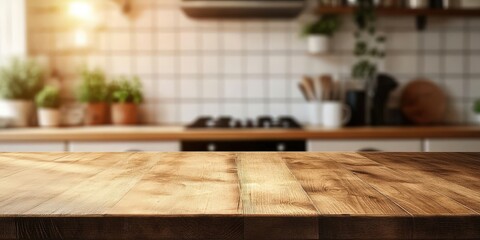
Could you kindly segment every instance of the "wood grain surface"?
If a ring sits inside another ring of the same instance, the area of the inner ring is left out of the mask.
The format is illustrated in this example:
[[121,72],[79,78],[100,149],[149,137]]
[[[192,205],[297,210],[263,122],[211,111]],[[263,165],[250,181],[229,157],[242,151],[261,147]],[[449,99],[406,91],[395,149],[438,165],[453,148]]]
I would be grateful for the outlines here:
[[237,153],[0,153],[0,239],[480,239],[480,153]]
[[279,129],[202,129],[188,130],[183,127],[171,126],[145,126],[123,127],[108,126],[106,127],[88,127],[54,128],[49,129],[39,128],[9,129],[0,129],[0,141],[4,141],[8,142],[15,141],[128,141],[181,140],[227,140],[231,139],[240,140],[249,140],[254,139],[259,140],[284,139],[401,139],[424,138],[480,138],[480,126],[441,126],[401,127],[351,127],[336,129],[328,129],[320,127],[307,127],[301,130]]

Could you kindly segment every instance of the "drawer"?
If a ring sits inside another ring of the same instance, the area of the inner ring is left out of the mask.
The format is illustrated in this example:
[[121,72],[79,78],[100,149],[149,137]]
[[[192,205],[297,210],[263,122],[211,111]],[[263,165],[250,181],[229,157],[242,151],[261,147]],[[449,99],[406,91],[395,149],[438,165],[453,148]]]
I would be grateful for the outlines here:
[[66,144],[63,142],[28,142],[23,141],[19,142],[0,142],[0,152],[61,152],[66,151]]
[[179,142],[175,141],[119,141],[105,142],[101,141],[97,142],[87,142],[69,142],[69,150],[72,152],[116,152],[139,151],[167,152],[175,152],[180,150],[180,146]]
[[375,140],[366,139],[364,140],[350,140],[310,140],[308,143],[308,150],[316,152],[320,151],[321,152],[326,151],[335,152],[348,151],[352,152],[363,151],[369,151],[376,150],[374,151],[395,152],[422,152],[422,141],[418,139],[418,140],[389,139]]
[[429,152],[480,152],[480,139],[426,139],[425,142],[426,151]]

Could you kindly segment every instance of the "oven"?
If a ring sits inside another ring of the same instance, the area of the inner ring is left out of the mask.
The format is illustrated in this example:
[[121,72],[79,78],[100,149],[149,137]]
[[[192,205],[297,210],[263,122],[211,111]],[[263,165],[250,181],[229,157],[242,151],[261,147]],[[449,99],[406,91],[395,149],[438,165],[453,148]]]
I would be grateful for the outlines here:
[[223,141],[217,140],[219,141],[182,141],[181,146],[181,151],[221,151],[244,152],[265,152],[286,151],[284,152],[293,151],[306,151],[306,140],[287,140],[283,141],[279,140],[247,140],[235,141],[237,140],[227,141],[223,140]]
[[[293,140],[285,139],[256,140],[258,139],[244,140],[246,139],[238,140],[220,140],[186,140],[181,142],[181,151],[222,151],[245,152],[260,152],[291,151],[307,151],[307,144],[306,139],[297,139]],[[223,116],[218,118],[208,117],[200,117],[186,127],[187,129],[223,129],[231,131],[235,131],[237,129],[260,129],[264,130],[273,129],[301,129],[302,127],[297,120],[290,116],[285,116],[276,118],[269,116],[261,116],[255,119],[237,119],[227,116]]]

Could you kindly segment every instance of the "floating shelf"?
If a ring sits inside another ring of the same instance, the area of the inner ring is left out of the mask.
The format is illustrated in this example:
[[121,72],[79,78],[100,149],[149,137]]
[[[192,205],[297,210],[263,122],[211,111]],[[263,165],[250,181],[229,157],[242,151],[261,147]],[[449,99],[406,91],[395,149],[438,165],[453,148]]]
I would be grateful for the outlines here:
[[[383,16],[410,16],[417,17],[417,25],[418,29],[425,29],[427,21],[427,17],[433,16],[450,17],[480,17],[480,8],[470,9],[419,9],[397,8],[378,8],[376,11],[378,15]],[[317,15],[329,14],[350,15],[354,13],[355,9],[354,7],[319,7],[316,11]]]
[[[480,17],[480,8],[476,9],[419,9],[397,8],[377,8],[377,14],[382,15],[408,16],[433,16],[470,17]],[[345,15],[354,13],[355,8],[351,7],[319,7],[316,12],[319,14],[343,14]]]

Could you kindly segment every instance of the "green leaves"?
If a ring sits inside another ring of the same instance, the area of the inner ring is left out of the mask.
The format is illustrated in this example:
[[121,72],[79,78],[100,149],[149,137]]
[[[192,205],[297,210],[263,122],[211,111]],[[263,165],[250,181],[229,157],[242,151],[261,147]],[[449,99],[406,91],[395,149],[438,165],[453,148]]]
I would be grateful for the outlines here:
[[46,86],[36,95],[35,100],[36,105],[41,108],[52,108],[56,109],[60,107],[60,92],[58,88],[51,86]]
[[114,81],[111,85],[112,93],[112,97],[113,102],[120,103],[133,103],[138,104],[142,103],[143,99],[143,95],[141,90],[142,86],[138,77],[129,78],[125,77],[120,77]]
[[340,19],[337,15],[323,15],[316,21],[310,24],[306,25],[304,29],[303,30],[303,35],[319,34],[320,35],[332,36],[335,31],[339,28],[341,24]]
[[480,114],[480,99],[479,99],[475,101],[474,106],[474,112],[478,114]]
[[143,95],[141,89],[141,84],[138,77],[119,77],[109,84],[107,83],[105,75],[102,70],[95,70],[91,71],[86,69],[82,73],[82,82],[78,89],[77,96],[80,102],[88,103],[107,102],[112,101],[118,103],[131,103],[140,104],[143,100]]
[[84,69],[81,74],[82,82],[79,87],[77,91],[77,97],[79,101],[85,103],[89,103],[108,102],[110,99],[110,90],[108,84],[106,83],[106,79],[105,75],[102,70],[97,69],[93,70]]
[[376,74],[377,70],[376,59],[383,58],[386,54],[384,50],[384,46],[386,41],[386,37],[382,35],[379,35],[376,26],[376,20],[375,5],[373,0],[357,0],[358,5],[355,12],[354,19],[357,26],[357,31],[354,33],[357,40],[355,44],[354,55],[358,58],[357,62],[352,69],[352,77],[358,79],[366,79],[364,80],[372,79]]
[[44,75],[44,71],[42,67],[36,62],[32,60],[28,60],[12,59],[10,63],[7,66],[0,68],[0,98],[6,99],[25,100],[33,100],[36,94],[41,88],[43,83]]
[[355,51],[355,53],[354,51],[355,56],[362,56],[366,54],[368,47],[366,42],[360,40],[356,42]]
[[354,66],[351,74],[353,78],[358,79],[372,79],[375,75],[377,70],[377,66],[369,61],[367,60],[362,60],[358,62],[354,65]]

